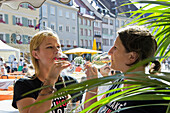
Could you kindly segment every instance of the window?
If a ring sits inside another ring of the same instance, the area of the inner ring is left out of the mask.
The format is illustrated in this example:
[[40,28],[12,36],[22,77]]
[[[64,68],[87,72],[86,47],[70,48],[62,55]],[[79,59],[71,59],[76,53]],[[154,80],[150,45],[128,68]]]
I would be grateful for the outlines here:
[[72,19],[76,20],[75,19],[76,17],[75,18],[75,13],[72,13]]
[[87,20],[87,25],[90,26],[90,20]]
[[63,16],[62,11],[63,10],[59,10],[59,16]]
[[88,40],[85,40],[85,46],[88,47]]
[[63,45],[64,45],[64,40],[60,40],[60,44]]
[[98,22],[94,22],[94,26],[97,27],[98,27]]
[[110,20],[110,25],[113,25],[113,20]]
[[124,21],[121,21],[121,26],[124,26]]
[[79,18],[79,24],[81,24],[81,18]]
[[88,30],[88,36],[91,36],[91,30]]
[[80,13],[85,14],[86,13],[86,9],[82,7],[80,7]]
[[3,14],[0,14],[0,20],[5,20],[3,18]]
[[100,28],[101,24],[102,23],[98,23],[98,27]]
[[98,35],[101,35],[101,33],[102,32],[98,31]]
[[70,45],[70,41],[68,40],[66,40],[66,45]]
[[81,33],[81,36],[83,36],[83,28],[80,29]]
[[86,28],[85,31],[85,36],[88,36],[88,32]]
[[16,17],[16,23],[21,23],[21,18],[20,17]]
[[113,35],[113,29],[110,29],[110,35]]
[[109,46],[109,39],[103,39],[103,45],[108,46]]
[[81,25],[83,25],[84,18],[83,20],[81,17]]
[[108,19],[107,18],[103,18],[103,22],[108,24]]
[[92,40],[89,40],[90,44],[89,46],[92,47]]
[[119,20],[116,20],[116,27],[119,27]]
[[102,33],[99,31],[94,31],[95,36],[96,35],[100,35]]
[[28,36],[28,43],[30,43],[32,37],[30,36]]
[[73,45],[76,45],[76,40],[73,40]]
[[33,25],[32,20],[30,19],[28,19],[28,25]]
[[70,32],[70,27],[68,26],[66,26],[66,32]]
[[112,38],[111,40],[110,38],[110,46],[113,46],[113,42],[114,43]]
[[76,31],[75,27],[72,27],[73,34],[74,33],[76,33]]
[[51,6],[50,9],[50,13],[51,15],[55,15],[55,7]]
[[43,21],[43,27],[47,27],[47,22],[45,21]]
[[80,45],[83,46],[84,46],[83,39],[80,40]]
[[54,32],[55,28],[55,25],[53,24],[51,24],[51,28]]
[[94,30],[94,35],[97,35],[97,31]]
[[42,16],[47,18],[47,5],[43,5],[42,8]]
[[103,34],[108,34],[108,29],[107,28],[103,28],[102,32],[103,30]]
[[4,34],[1,34],[0,32],[0,40],[3,40],[4,42]]
[[63,26],[61,25],[59,25],[59,31],[62,32],[63,30]]
[[87,20],[83,18],[83,21],[84,25],[87,25],[86,21]]
[[66,18],[69,18],[69,12],[66,12]]

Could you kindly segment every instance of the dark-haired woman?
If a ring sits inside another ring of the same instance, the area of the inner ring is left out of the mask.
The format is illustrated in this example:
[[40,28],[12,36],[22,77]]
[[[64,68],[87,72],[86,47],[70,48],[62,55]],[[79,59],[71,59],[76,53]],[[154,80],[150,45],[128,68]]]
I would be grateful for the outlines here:
[[[157,49],[157,44],[155,39],[153,35],[146,29],[142,27],[134,26],[130,27],[128,27],[124,28],[119,31],[118,32],[118,36],[113,47],[109,50],[108,54],[111,55],[111,68],[122,72],[126,72],[135,64],[148,58],[153,57]],[[118,110],[122,108],[127,107],[146,104],[153,104],[157,103],[160,104],[165,102],[168,103],[168,102],[162,100],[158,100],[146,101],[142,100],[144,101],[114,101],[107,104],[103,106],[98,110],[96,110],[96,112],[101,113],[109,113]],[[124,110],[119,112],[120,113],[165,113],[167,108],[167,106],[163,106],[159,105],[160,106],[155,106],[151,105],[153,106],[146,106],[133,108]],[[89,77],[86,77],[90,79],[90,76],[95,75],[97,76],[97,69],[87,64],[87,68],[86,75]],[[86,92],[86,100],[87,100],[97,94],[97,88],[94,89],[88,92]],[[151,73],[160,69],[160,63],[158,62],[152,62],[155,63],[154,66],[150,71]],[[148,64],[148,63],[144,65],[136,68],[132,71],[134,72],[138,71],[145,72],[145,68]],[[85,104],[85,108],[86,108],[98,100],[96,98],[86,103]],[[132,74],[125,74],[125,77],[135,77],[140,75]],[[108,97],[118,92],[107,93],[103,98]],[[124,84],[124,87],[130,86],[132,84]],[[112,85],[112,87],[108,90],[114,89],[116,85]]]

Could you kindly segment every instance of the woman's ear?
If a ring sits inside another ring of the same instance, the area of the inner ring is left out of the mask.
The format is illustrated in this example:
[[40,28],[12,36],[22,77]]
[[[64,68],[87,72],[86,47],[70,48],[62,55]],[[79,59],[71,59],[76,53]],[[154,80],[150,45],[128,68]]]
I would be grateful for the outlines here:
[[129,55],[129,62],[130,60],[129,64],[133,64],[138,58],[139,57],[138,53],[134,52],[130,52]]
[[36,50],[34,50],[33,49],[32,54],[35,59],[39,59],[39,57]]

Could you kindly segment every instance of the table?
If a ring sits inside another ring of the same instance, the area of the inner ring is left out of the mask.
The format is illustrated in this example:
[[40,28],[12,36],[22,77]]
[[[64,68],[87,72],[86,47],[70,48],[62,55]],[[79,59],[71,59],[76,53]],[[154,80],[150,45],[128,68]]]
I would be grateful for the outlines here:
[[15,79],[0,79],[0,89],[8,89],[9,86],[15,83]]

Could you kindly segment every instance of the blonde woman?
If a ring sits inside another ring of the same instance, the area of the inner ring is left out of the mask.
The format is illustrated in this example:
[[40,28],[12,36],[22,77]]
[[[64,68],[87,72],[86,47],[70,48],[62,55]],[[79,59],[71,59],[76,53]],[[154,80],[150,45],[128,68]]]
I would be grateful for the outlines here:
[[[61,44],[60,44],[58,36],[51,31],[49,30],[43,30],[34,35],[30,43],[30,47],[31,59],[35,69],[35,73],[33,77],[30,79],[19,79],[15,84],[14,88],[14,92],[13,103],[12,102],[13,107],[18,108],[20,113],[43,113],[66,99],[66,97],[57,98],[52,100],[47,101],[41,104],[37,105],[24,109],[23,110],[24,107],[32,104],[48,97],[52,95],[54,91],[54,89],[59,89],[64,87],[64,84],[56,85],[54,84],[59,82],[63,81],[62,80],[59,75],[62,70],[70,66],[70,62],[66,61],[58,62],[56,62],[57,55],[61,50]],[[48,86],[46,85],[50,85],[52,86],[30,94],[22,97],[22,93],[23,94],[34,89],[40,88],[42,86]],[[53,111],[54,112],[58,113],[63,113],[66,108],[66,103],[65,103]]]

